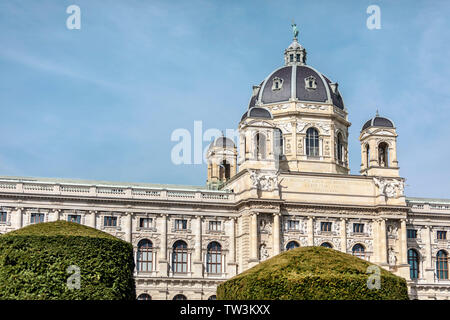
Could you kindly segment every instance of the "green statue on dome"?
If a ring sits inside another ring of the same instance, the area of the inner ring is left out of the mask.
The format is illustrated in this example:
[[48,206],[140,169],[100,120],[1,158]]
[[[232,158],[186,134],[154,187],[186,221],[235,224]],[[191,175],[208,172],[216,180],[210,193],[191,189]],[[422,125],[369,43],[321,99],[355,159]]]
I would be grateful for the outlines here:
[[299,31],[295,23],[293,22],[291,26],[292,26],[292,30],[294,35],[294,39],[297,40],[298,40],[298,35]]

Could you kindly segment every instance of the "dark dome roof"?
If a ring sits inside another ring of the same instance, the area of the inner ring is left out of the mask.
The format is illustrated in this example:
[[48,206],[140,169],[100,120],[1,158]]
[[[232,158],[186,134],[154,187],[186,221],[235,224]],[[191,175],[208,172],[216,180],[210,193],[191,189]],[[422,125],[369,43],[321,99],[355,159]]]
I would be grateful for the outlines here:
[[218,137],[210,144],[209,149],[213,147],[228,148],[233,148],[235,147],[235,143],[229,138],[223,136],[219,136],[221,137]]
[[[290,66],[285,66],[278,69],[271,73],[259,87],[260,87],[251,98],[249,104],[249,108],[255,107],[257,101],[263,104],[267,104],[281,102],[287,102],[292,98],[296,98],[301,101],[306,101],[326,103],[332,103],[340,109],[344,109],[344,105],[343,100],[338,90],[336,85],[327,78],[310,66],[304,65],[294,65]],[[312,77],[315,79],[316,89],[307,89],[305,85],[306,79]],[[276,78],[281,79],[282,83],[280,89],[273,89],[273,83]]]
[[271,114],[267,109],[259,107],[253,107],[246,111],[241,118],[241,121],[248,117],[251,118],[274,119],[273,118]]
[[375,117],[367,121],[363,126],[361,130],[364,130],[370,127],[386,127],[393,128],[395,127],[393,122],[390,119],[378,116]]

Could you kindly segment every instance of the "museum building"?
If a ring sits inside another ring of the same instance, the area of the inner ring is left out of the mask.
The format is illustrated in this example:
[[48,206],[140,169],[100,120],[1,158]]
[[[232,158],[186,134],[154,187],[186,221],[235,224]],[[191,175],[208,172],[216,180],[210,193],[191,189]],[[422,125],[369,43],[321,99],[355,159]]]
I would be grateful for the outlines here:
[[450,199],[407,198],[404,193],[404,178],[400,177],[397,155],[397,133],[393,120],[377,115],[362,125],[359,138],[361,146],[361,166],[359,175],[350,174],[348,158],[348,112],[337,84],[306,63],[306,51],[295,35],[293,41],[284,52],[284,65],[270,73],[260,84],[254,86],[248,106],[238,124],[239,144],[224,136],[215,139],[208,148],[207,182],[204,187],[20,177],[0,177],[0,234],[32,224],[63,219],[97,228],[133,244],[135,252],[135,276],[138,299],[215,299],[216,288],[219,283],[283,251],[302,246],[324,246],[366,259],[406,279],[411,299],[450,299],[450,284],[448,266],[450,218]]

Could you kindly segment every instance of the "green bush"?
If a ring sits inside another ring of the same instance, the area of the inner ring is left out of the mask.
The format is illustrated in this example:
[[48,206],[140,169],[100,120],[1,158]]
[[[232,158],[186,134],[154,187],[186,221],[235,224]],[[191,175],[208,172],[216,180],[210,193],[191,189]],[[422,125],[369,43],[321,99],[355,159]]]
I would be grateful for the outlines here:
[[[0,236],[0,299],[41,300],[55,299],[60,300],[86,299],[93,300],[113,300],[120,299],[131,300],[136,298],[135,284],[133,276],[134,264],[132,245],[104,232],[80,224],[62,221],[32,225]],[[67,283],[74,271],[68,272],[67,268],[72,265],[79,267],[81,279],[79,289],[74,288],[70,289]]]
[[324,247],[303,247],[287,251],[265,261],[219,285],[217,289],[217,299],[222,300],[240,300],[244,299],[253,300],[373,300],[387,299],[392,300],[408,300],[407,286],[405,279],[394,275],[382,268],[380,275],[380,289],[369,289],[367,283],[368,279],[374,272],[367,273],[368,269],[372,264],[357,257]]

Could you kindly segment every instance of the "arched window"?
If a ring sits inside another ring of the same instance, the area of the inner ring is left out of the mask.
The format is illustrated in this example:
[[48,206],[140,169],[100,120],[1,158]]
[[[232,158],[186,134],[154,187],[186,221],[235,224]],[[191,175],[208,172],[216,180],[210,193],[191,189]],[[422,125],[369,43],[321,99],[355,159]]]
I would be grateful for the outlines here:
[[365,257],[365,251],[364,247],[360,244],[355,244],[352,249],[352,253],[353,255],[358,257],[362,259],[366,258]]
[[383,142],[379,144],[378,149],[378,162],[380,167],[388,167],[389,160],[388,157],[388,152],[389,148],[387,144],[388,143]]
[[217,299],[216,295],[213,295],[209,297],[208,300],[217,300]]
[[448,280],[448,255],[446,251],[442,250],[440,250],[437,254],[436,264],[436,268],[437,278],[440,280]]
[[207,273],[218,274],[222,273],[222,250],[221,245],[217,242],[210,242],[207,248]]
[[344,162],[344,150],[342,134],[339,132],[337,136],[337,159],[340,163]]
[[178,273],[186,273],[187,271],[187,264],[188,257],[187,246],[186,242],[182,241],[183,240],[179,240],[174,243],[173,247],[172,260],[172,268],[173,272]]
[[278,157],[281,157],[283,154],[283,135],[281,130],[277,128],[274,133],[275,148],[275,152]]
[[330,243],[326,242],[325,242],[320,245],[323,247],[330,248],[331,250],[332,246]]
[[410,266],[410,278],[413,279],[418,279],[419,275],[419,256],[416,250],[412,249],[409,249],[408,252],[408,263]]
[[230,164],[225,160],[223,160],[219,166],[219,178],[221,181],[225,181],[230,179]]
[[306,155],[310,157],[318,157],[319,155],[319,135],[317,129],[313,128],[309,128],[306,133]]
[[294,249],[299,247],[299,243],[295,241],[290,241],[286,246],[286,250]]
[[257,133],[255,136],[256,157],[258,159],[265,159],[265,152],[266,140],[264,135],[260,133]]
[[150,295],[146,294],[140,294],[137,298],[137,300],[152,300]]
[[187,297],[182,294],[178,294],[174,296],[173,299],[174,300],[187,300]]
[[137,256],[137,271],[140,272],[149,272],[153,270],[152,265],[153,267],[153,250],[152,243],[151,241],[147,239],[143,239],[138,243]]
[[369,144],[366,144],[366,167],[369,168],[370,166],[370,149]]

